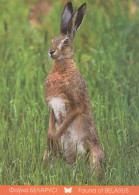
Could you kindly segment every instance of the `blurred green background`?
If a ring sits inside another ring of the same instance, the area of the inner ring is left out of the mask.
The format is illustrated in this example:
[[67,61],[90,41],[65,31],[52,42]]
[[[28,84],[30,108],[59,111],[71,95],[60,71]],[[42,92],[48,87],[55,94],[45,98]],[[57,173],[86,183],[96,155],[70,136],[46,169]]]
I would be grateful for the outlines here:
[[[63,7],[67,1],[59,0],[29,0],[0,0],[0,184],[9,185],[111,185],[139,185],[139,81],[139,6],[138,1],[132,0],[86,0],[87,6],[87,11],[82,25],[77,34],[74,42],[75,48],[75,55],[74,59],[81,73],[87,82],[89,90],[89,96],[92,103],[92,107],[100,141],[106,154],[106,167],[104,171],[104,178],[102,182],[98,182],[93,174],[86,180],[87,171],[84,163],[80,164],[77,162],[72,171],[67,163],[57,157],[53,163],[47,161],[47,166],[45,167],[42,160],[43,154],[46,148],[46,143],[48,127],[49,111],[45,101],[44,92],[44,82],[52,66],[52,61],[48,57],[48,51],[52,37],[59,35],[60,19]],[[74,9],[77,9],[85,0],[73,0]]]

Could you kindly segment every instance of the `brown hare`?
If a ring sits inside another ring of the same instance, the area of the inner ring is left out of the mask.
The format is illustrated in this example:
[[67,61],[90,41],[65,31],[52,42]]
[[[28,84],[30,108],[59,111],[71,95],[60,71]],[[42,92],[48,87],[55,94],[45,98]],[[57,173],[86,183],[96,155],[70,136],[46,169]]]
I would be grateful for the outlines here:
[[88,90],[86,82],[81,75],[73,60],[74,52],[73,41],[77,30],[80,26],[83,20],[84,15],[86,10],[86,4],[81,5],[75,12],[73,12],[72,3],[68,2],[64,7],[61,19],[60,34],[59,36],[52,39],[51,47],[49,51],[49,56],[54,60],[52,68],[46,80],[45,87],[45,92],[46,100],[49,106],[50,110],[49,126],[47,140],[47,150],[45,151],[43,159],[46,160],[48,153],[52,148],[53,156],[56,156],[57,148],[61,154],[62,152],[64,157],[71,166],[75,163],[77,154],[80,155],[87,153],[88,157],[88,161],[93,156],[93,168],[98,174],[100,180],[102,177],[102,170],[100,162],[102,160],[104,160],[104,154],[102,148],[100,144],[91,109],[91,104],[90,100],[88,96]]

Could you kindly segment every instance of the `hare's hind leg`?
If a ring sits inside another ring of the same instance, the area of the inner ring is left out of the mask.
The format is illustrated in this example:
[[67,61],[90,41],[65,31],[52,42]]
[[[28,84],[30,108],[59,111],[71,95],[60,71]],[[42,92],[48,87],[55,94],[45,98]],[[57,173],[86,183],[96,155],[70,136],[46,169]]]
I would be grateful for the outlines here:
[[103,152],[101,147],[99,143],[97,144],[99,145],[89,144],[91,145],[90,148],[90,158],[89,156],[90,162],[92,157],[93,157],[93,169],[95,173],[98,177],[98,179],[100,182],[103,178],[103,171],[101,166],[101,162],[104,162],[105,164],[105,157],[104,152]]
[[46,160],[48,156],[48,151],[49,153],[51,149],[53,144],[53,138],[55,127],[55,118],[53,110],[50,108],[50,114],[49,123],[49,127],[47,137],[47,150],[45,150],[43,157],[44,162]]

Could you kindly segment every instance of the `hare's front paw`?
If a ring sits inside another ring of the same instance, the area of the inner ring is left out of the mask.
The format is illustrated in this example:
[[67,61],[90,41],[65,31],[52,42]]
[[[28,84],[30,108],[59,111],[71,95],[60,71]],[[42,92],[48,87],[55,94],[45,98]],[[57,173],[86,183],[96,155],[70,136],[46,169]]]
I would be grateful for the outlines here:
[[47,138],[47,146],[49,153],[53,147],[53,136],[54,136],[52,131],[48,131]]
[[62,149],[61,142],[60,138],[56,135],[54,135],[53,138],[53,156],[56,156],[57,152],[58,151],[60,155],[62,154],[63,150]]
[[47,135],[47,139],[50,140],[52,140],[54,135],[53,136],[53,132],[51,131],[49,131]]

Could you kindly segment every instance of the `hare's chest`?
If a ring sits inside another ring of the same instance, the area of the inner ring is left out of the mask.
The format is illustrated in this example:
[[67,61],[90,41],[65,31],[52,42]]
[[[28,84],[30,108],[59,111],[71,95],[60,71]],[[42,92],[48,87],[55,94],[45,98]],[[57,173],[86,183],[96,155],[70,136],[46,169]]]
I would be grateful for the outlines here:
[[[69,162],[74,162],[77,150],[79,154],[83,153],[85,151],[83,142],[81,140],[77,130],[78,128],[77,121],[75,118],[74,121],[67,127],[66,131],[61,137],[61,143],[64,150],[65,151],[64,154],[66,158]],[[64,120],[67,114],[67,111],[64,99],[63,99],[60,97],[52,97],[49,101],[49,106],[53,109],[56,120],[56,125],[55,123],[56,129],[56,130],[58,129]]]
[[52,97],[49,102],[49,106],[53,109],[56,120],[56,121],[60,121],[63,122],[61,120],[65,118],[66,114],[66,108],[65,104],[64,99],[63,99],[60,97]]

